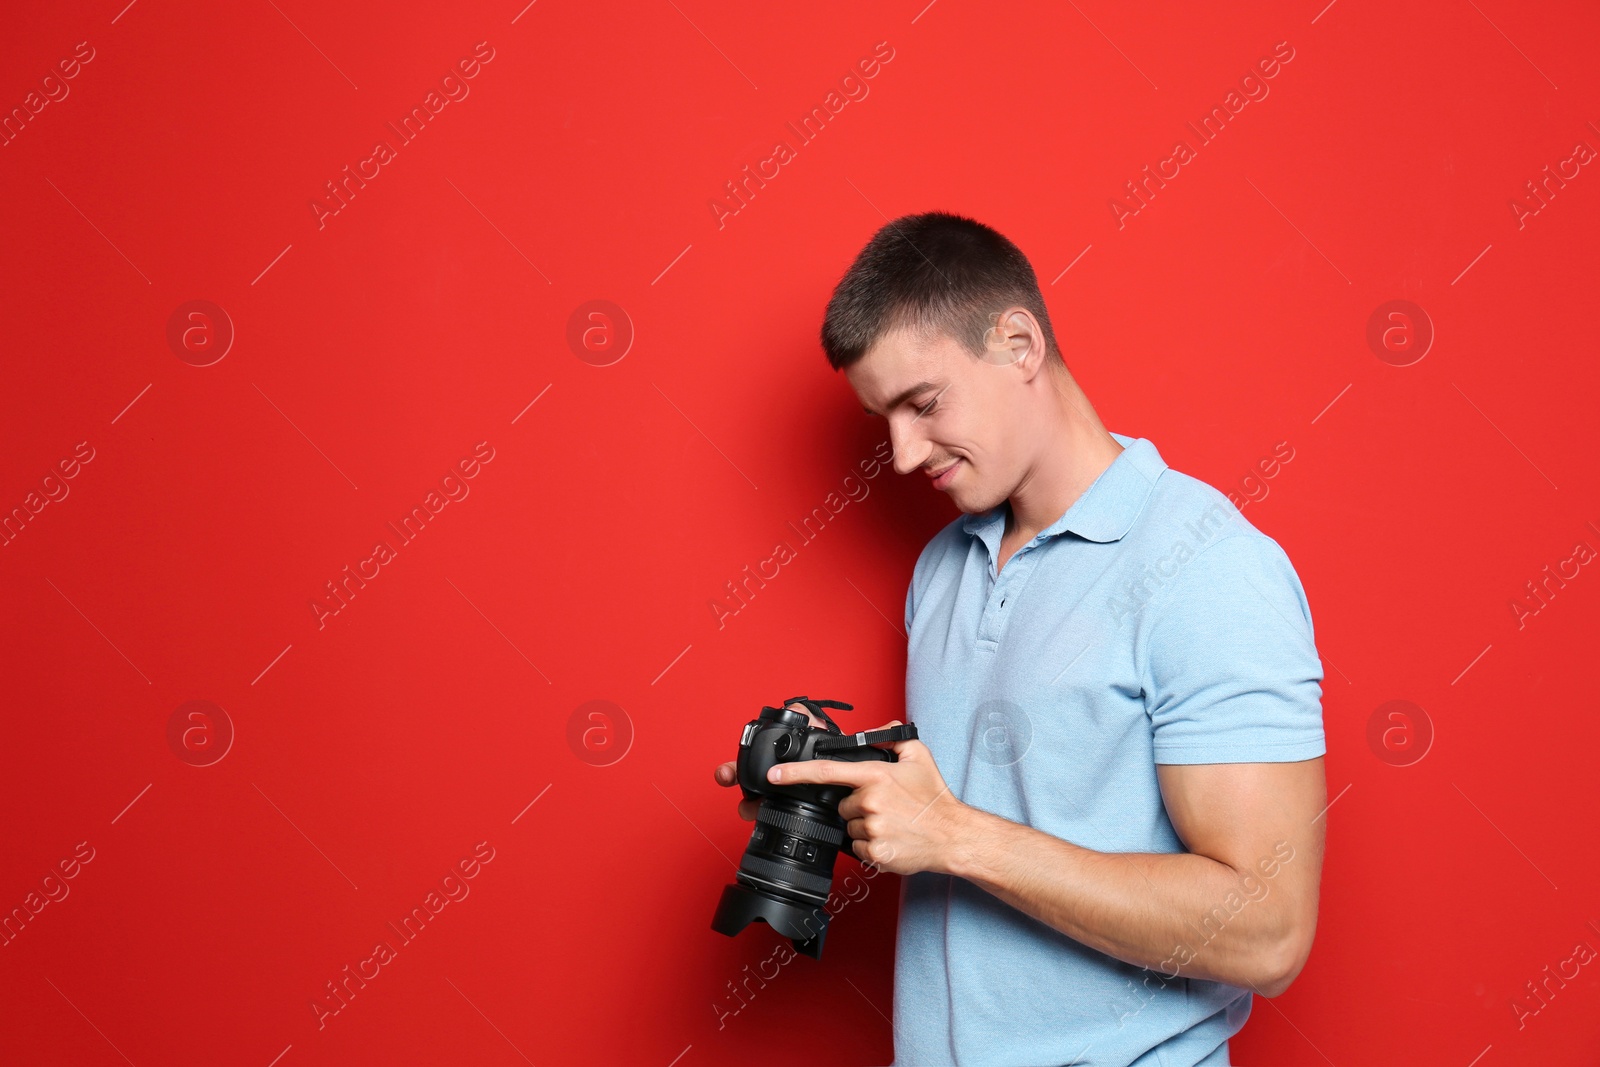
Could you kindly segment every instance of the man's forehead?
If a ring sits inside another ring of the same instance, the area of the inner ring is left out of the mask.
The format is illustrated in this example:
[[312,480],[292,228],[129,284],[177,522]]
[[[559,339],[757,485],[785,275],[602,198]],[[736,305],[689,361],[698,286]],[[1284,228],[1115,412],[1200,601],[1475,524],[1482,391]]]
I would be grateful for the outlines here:
[[935,329],[910,325],[902,325],[885,332],[868,351],[867,355],[887,355],[894,360],[931,360],[939,357],[946,343],[953,340]]
[[949,376],[947,343],[954,340],[940,335],[930,337],[902,328],[884,335],[857,363],[846,370],[868,414],[873,413],[871,407],[881,404],[891,407],[919,385],[936,385]]

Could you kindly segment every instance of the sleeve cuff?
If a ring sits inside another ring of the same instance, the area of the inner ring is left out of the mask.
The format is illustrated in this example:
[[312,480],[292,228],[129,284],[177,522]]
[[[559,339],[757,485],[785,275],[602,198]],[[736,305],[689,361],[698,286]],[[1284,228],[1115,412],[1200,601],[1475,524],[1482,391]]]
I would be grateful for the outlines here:
[[1224,739],[1212,741],[1184,743],[1157,743],[1154,747],[1154,763],[1182,765],[1222,763],[1260,763],[1295,762],[1312,759],[1326,754],[1325,737],[1289,741],[1230,743]]

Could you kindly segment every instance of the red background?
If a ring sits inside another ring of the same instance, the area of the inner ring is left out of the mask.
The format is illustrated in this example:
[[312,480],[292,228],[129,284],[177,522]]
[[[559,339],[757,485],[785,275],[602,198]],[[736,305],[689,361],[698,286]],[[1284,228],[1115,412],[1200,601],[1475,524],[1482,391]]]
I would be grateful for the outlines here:
[[[81,441],[94,455],[3,547],[6,835],[0,909],[20,908],[82,841],[94,856],[0,951],[0,1018],[6,1063],[599,1063],[888,1063],[896,878],[837,915],[823,961],[797,958],[732,1016],[728,988],[779,943],[765,926],[729,940],[708,925],[749,832],[710,773],[760,706],[800,692],[852,701],[851,730],[903,716],[903,597],[918,550],[955,512],[921,480],[884,473],[719,627],[713,603],[885,439],[822,356],[816,334],[831,285],[886,218],[936,208],[972,215],[1015,239],[1036,265],[1066,358],[1110,430],[1152,439],[1171,466],[1246,498],[1245,516],[1285,546],[1306,587],[1325,664],[1329,842],[1316,950],[1291,991],[1256,1008],[1233,1050],[1239,1064],[1591,1064],[1600,1045],[1600,964],[1536,1003],[1524,985],[1600,938],[1593,686],[1578,662],[1595,647],[1600,579],[1585,565],[1519,625],[1511,601],[1582,544],[1600,549],[1593,320],[1600,183],[1592,163],[1518,215],[1525,184],[1600,139],[1593,6],[1479,3],[1234,5],[1133,12],[1119,5],[823,4],[782,10],[734,3],[334,5],[282,0],[229,7],[112,2],[10,11],[0,45],[0,106],[10,113],[84,40],[95,56],[0,149],[6,303],[0,508],[24,508]],[[1109,203],[1281,41],[1295,57],[1122,227]],[[311,203],[481,41],[494,51],[455,100],[321,226]],[[320,1029],[312,1002],[482,842],[495,858]],[[482,441],[495,457],[336,614],[319,620],[311,604]],[[1390,299],[1418,304],[1437,335],[1421,361],[1397,367],[1366,342],[1368,318]],[[1422,707],[1434,739],[1411,766],[1367,739],[1369,719],[1391,699]],[[788,131],[882,42],[894,53],[810,144]],[[567,343],[575,310],[611,300],[636,334],[624,357]],[[216,312],[175,348],[167,324],[188,300],[215,303],[237,334],[222,360],[192,366],[222,329]],[[219,714],[174,745],[168,724],[189,700],[213,701],[236,733],[222,760],[193,765],[222,732]],[[782,138],[796,154],[734,213],[710,205]],[[1269,480],[1241,482],[1282,441],[1295,453]],[[584,720],[591,699],[621,710]]]

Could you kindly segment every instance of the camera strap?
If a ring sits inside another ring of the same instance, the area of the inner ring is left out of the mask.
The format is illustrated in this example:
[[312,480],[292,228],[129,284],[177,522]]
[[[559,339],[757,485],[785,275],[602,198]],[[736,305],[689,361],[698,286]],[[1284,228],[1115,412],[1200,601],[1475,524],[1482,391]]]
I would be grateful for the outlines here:
[[813,749],[818,754],[864,748],[879,743],[918,739],[917,728],[914,723],[901,725],[836,737],[820,738]]
[[818,754],[864,748],[880,743],[918,739],[917,728],[913,723],[850,734],[846,734],[822,709],[828,707],[844,710],[853,710],[853,705],[835,700],[814,700],[805,696],[797,696],[784,701],[781,708],[798,703],[806,707],[826,724],[830,734],[837,735],[819,739],[814,749]]

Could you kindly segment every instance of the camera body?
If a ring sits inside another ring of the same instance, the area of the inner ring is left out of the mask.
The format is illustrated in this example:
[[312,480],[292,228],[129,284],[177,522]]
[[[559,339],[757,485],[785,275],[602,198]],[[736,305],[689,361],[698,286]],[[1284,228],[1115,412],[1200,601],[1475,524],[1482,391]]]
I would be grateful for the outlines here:
[[[725,888],[711,928],[733,937],[752,921],[761,920],[792,939],[796,951],[819,959],[829,917],[824,906],[830,894],[834,864],[838,852],[850,845],[845,822],[838,814],[838,804],[853,790],[850,786],[831,783],[774,784],[766,778],[772,766],[822,758],[847,762],[897,762],[894,752],[871,747],[880,742],[916,739],[916,727],[910,724],[846,735],[822,708],[853,709],[851,704],[802,696],[788,699],[779,707],[764,706],[759,716],[744,725],[736,765],[738,783],[745,798],[760,801],[755,826],[734,883]],[[788,709],[791,704],[803,704],[828,725],[816,728],[804,713]]]

